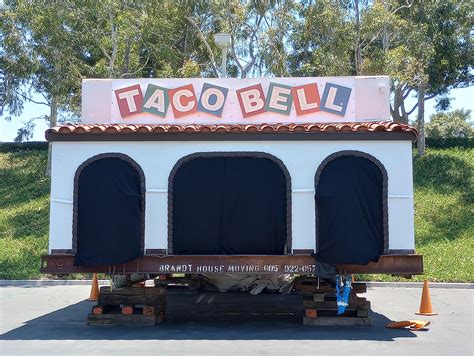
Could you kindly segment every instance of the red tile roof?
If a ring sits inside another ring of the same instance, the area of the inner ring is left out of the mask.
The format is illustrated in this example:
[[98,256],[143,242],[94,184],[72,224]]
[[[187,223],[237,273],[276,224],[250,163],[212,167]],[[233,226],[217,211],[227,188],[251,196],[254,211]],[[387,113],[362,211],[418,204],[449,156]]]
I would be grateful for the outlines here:
[[[167,124],[156,125],[146,124],[68,124],[51,128],[46,131],[46,137],[48,141],[65,140],[70,140],[63,136],[78,135],[90,137],[95,136],[117,136],[126,135],[130,138],[130,134],[139,136],[148,135],[164,135],[181,133],[186,134],[265,134],[269,133],[282,134],[296,133],[299,134],[318,134],[337,133],[346,134],[393,133],[405,134],[405,139],[409,138],[416,141],[418,134],[415,128],[410,126],[394,122],[382,121],[380,122],[369,122],[329,123],[306,123],[276,124],[197,124],[179,125],[175,124],[171,125]],[[97,137],[93,140],[100,140]],[[120,137],[114,138],[120,140]],[[86,137],[81,138],[86,140]]]

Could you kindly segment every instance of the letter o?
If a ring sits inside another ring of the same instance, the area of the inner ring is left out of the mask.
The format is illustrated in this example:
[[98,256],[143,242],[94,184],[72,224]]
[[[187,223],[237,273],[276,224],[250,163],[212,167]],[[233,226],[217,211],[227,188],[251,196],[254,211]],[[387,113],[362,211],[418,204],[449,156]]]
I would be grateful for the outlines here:
[[[216,111],[218,110],[224,105],[225,99],[224,93],[219,90],[216,88],[209,87],[202,93],[201,100],[201,104],[204,109],[211,111]],[[209,101],[212,95],[216,95],[216,102],[211,105]]]

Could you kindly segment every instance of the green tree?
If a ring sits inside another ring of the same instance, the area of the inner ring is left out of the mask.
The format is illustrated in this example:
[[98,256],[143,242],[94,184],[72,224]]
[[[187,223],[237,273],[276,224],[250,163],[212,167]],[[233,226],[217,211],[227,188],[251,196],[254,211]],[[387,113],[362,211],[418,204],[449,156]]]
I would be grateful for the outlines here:
[[213,74],[218,75],[220,71],[218,64],[222,52],[214,44],[213,35],[218,32],[230,33],[231,37],[230,57],[227,64],[227,72],[233,77],[245,78],[255,76],[269,75],[284,76],[288,75],[287,62],[289,46],[288,41],[294,27],[297,6],[293,0],[279,1],[272,0],[252,1],[244,2],[236,0],[209,2],[209,6],[185,17],[197,31],[197,37],[204,44],[212,66]]
[[354,24],[351,17],[350,8],[341,1],[335,0],[309,2],[300,6],[298,14],[299,19],[292,34],[291,41],[293,49],[288,61],[290,73],[295,76],[331,76],[352,75],[356,74],[354,55],[354,39],[356,35]]
[[[460,2],[455,0],[422,2],[418,1],[383,0],[377,2],[369,10],[369,17],[382,20],[370,27],[369,33],[376,36],[364,59],[367,70],[372,74],[388,73],[392,77],[393,100],[391,107],[392,116],[396,121],[408,123],[408,116],[417,111],[417,123],[420,133],[418,144],[418,155],[424,155],[424,109],[426,100],[437,98],[442,106],[446,106],[447,95],[451,89],[472,85],[473,81],[472,69],[474,54],[471,32],[473,21],[474,6],[472,2]],[[418,99],[410,109],[406,107],[408,98],[414,95]]]
[[[0,26],[2,43],[0,47],[0,105],[2,112],[8,113],[7,118],[21,115],[24,103],[29,102],[50,107],[50,113],[46,118],[52,127],[56,124],[60,113],[63,119],[71,114],[79,115],[81,80],[88,77],[104,78],[217,76],[220,72],[217,63],[220,52],[212,40],[215,32],[230,31],[233,41],[228,65],[230,73],[240,77],[267,74],[286,75],[287,33],[291,32],[291,22],[294,18],[294,2],[269,0],[244,3],[234,0],[216,2],[123,0],[83,1],[78,0],[48,1],[6,0],[3,6]],[[40,94],[41,100],[34,99],[33,94]]]
[[426,133],[427,137],[440,138],[448,138],[452,137],[463,138],[474,138],[474,125],[471,120],[471,110],[458,109],[450,112],[440,112],[430,116],[430,120],[426,125]]
[[[289,67],[292,75],[389,75],[391,79],[392,98],[391,103],[391,114],[395,121],[408,123],[408,116],[416,111],[420,137],[418,143],[420,156],[424,154],[424,108],[426,100],[437,98],[442,106],[446,107],[448,94],[451,89],[472,85],[473,81],[472,69],[474,54],[471,32],[473,23],[474,3],[454,0],[438,1],[394,0],[380,0],[371,2],[359,0],[328,0],[304,3],[300,8],[298,25],[292,37],[294,50],[289,59]],[[406,100],[414,96],[418,99],[416,103],[409,108]]]
[[[87,62],[82,58],[85,54],[81,49],[80,39],[76,35],[69,21],[74,18],[74,14],[70,12],[68,8],[59,2],[6,1],[4,5],[1,27],[3,37],[0,61],[4,69],[4,74],[2,104],[2,110],[17,116],[22,113],[24,102],[30,102],[40,105],[45,105],[49,107],[50,113],[47,118],[52,127],[56,124],[59,110],[77,112],[78,108],[77,94],[80,89],[81,78],[88,73]],[[32,98],[32,93],[38,93],[42,99],[37,100]]]

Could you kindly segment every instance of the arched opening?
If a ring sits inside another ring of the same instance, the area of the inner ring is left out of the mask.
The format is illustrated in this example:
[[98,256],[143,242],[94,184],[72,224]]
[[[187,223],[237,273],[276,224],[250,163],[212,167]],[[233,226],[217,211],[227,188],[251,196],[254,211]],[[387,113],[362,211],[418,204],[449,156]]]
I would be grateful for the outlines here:
[[334,264],[360,264],[364,265],[372,261],[378,261],[380,256],[388,247],[387,208],[387,174],[382,164],[372,156],[359,151],[342,151],[327,157],[319,167],[315,177],[316,229],[316,255],[323,262]]
[[183,158],[177,163],[170,176],[169,199],[169,223],[170,227],[169,244],[169,252],[178,255],[282,255],[291,249],[290,227],[291,189],[289,175],[282,162],[270,155],[262,153],[233,152],[231,153],[198,153]]
[[139,165],[126,155],[115,153],[94,156],[82,164],[76,172],[74,194],[73,248],[75,255],[75,266],[115,265],[127,262],[143,255],[144,241],[145,182],[143,173]]

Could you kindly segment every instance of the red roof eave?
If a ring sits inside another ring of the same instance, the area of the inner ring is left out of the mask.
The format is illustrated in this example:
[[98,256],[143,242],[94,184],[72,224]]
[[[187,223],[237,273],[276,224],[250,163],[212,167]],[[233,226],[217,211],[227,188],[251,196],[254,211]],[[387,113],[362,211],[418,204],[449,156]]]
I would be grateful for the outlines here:
[[177,138],[191,140],[199,136],[199,140],[210,140],[223,139],[217,134],[227,134],[224,139],[229,140],[237,138],[243,139],[240,135],[247,137],[255,135],[263,139],[282,139],[282,135],[289,139],[312,139],[308,136],[321,140],[362,139],[371,140],[416,140],[418,135],[417,130],[411,126],[389,121],[374,122],[321,123],[253,124],[159,124],[155,125],[149,124],[67,124],[48,129],[45,134],[48,141],[84,141],[117,140],[122,141],[127,140],[168,140]]

